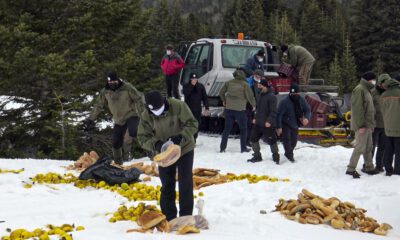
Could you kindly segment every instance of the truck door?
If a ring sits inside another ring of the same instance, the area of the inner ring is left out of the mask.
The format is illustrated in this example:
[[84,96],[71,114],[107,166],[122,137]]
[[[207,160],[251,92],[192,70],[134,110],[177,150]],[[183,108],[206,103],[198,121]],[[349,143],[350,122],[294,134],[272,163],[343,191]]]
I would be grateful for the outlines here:
[[196,44],[191,46],[189,50],[185,59],[185,66],[182,72],[180,82],[183,85],[189,82],[190,73],[197,73],[200,83],[205,84],[208,80],[208,73],[212,68],[213,64],[212,59],[213,61],[212,54],[212,49],[213,43],[202,43],[200,44]]

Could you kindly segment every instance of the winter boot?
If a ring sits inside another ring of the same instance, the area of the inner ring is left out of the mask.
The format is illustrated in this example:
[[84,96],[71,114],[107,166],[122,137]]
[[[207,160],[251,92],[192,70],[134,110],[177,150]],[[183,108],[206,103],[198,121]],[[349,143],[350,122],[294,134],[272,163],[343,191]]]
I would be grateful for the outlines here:
[[279,164],[280,159],[279,150],[277,145],[276,143],[272,145],[270,145],[271,152],[273,153],[272,158],[273,156],[273,161],[277,164]]
[[124,144],[123,147],[123,160],[124,162],[132,160],[131,159],[131,155],[132,145],[130,144]]
[[122,148],[117,148],[119,149],[112,148],[114,162],[119,165],[122,165],[123,163],[123,157]]
[[259,153],[256,152],[252,154],[254,155],[253,156],[252,158],[247,160],[248,162],[252,162],[253,163],[262,161],[262,158],[261,153],[257,152]]

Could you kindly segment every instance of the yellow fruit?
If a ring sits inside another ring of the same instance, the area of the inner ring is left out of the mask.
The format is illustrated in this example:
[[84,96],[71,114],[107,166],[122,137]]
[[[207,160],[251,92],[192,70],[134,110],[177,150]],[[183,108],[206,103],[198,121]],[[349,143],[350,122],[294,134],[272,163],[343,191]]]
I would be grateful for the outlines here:
[[32,184],[30,184],[26,183],[25,185],[24,183],[24,188],[32,188]]
[[100,181],[97,186],[100,188],[104,187],[105,185],[106,187],[106,182],[104,181]]
[[80,231],[85,230],[85,227],[83,226],[78,226],[77,228],[76,226],[76,231]]
[[130,188],[128,184],[126,183],[122,183],[121,186],[122,189],[127,190]]

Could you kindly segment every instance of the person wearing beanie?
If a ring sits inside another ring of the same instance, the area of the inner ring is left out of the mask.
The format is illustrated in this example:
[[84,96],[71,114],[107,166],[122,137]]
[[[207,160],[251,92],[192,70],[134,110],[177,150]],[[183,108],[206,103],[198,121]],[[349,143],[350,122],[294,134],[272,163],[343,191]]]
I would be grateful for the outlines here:
[[180,71],[184,68],[184,62],[180,55],[176,52],[172,45],[167,45],[166,48],[166,52],[161,61],[160,65],[164,75],[165,75],[165,81],[167,89],[167,93],[168,97],[173,97],[180,100],[180,96],[178,88],[179,86],[179,75]]
[[265,65],[265,51],[262,49],[261,49],[257,51],[257,53],[252,56],[246,61],[246,65],[244,67],[244,71],[246,74],[246,76],[247,78],[254,74],[254,71],[258,69],[262,71],[263,72],[262,77],[264,74],[265,68],[264,63]]
[[160,179],[162,183],[160,201],[161,211],[169,221],[177,217],[177,208],[175,204],[176,194],[175,190],[176,180],[176,171],[178,171],[179,193],[179,216],[192,215],[193,209],[193,178],[192,174],[195,143],[193,135],[197,132],[198,124],[186,103],[176,99],[170,98],[166,99],[157,91],[151,91],[145,95],[145,103],[147,110],[143,111],[142,117],[138,129],[138,140],[140,145],[146,150],[152,152],[153,156],[161,152],[162,147],[166,142],[171,141],[181,147],[181,156],[175,163],[167,167],[158,167]]
[[[252,91],[255,98],[257,102],[257,100],[260,94],[260,88],[258,88],[258,82],[259,84],[262,79],[264,79],[264,74],[263,70],[257,68],[251,76],[247,78],[247,82]],[[247,133],[246,144],[247,146],[251,146],[250,139],[250,135],[253,124],[252,122],[254,117],[254,111],[253,113],[251,104],[247,103],[246,105],[247,125]]]
[[[382,94],[380,100],[380,104],[383,117],[385,133],[386,137],[384,155],[384,163],[386,174],[386,176],[390,176],[393,174],[400,175],[400,108],[400,81],[393,79],[387,74],[383,74],[379,76],[379,80],[385,90]],[[394,157],[394,169],[393,166],[393,155]]]
[[[206,116],[209,115],[209,109],[208,98],[204,85],[198,82],[198,75],[195,73],[191,73],[190,76],[190,82],[184,85],[183,88],[184,100],[189,107],[197,121],[198,121],[199,129],[200,129],[201,120],[202,112],[202,102],[205,109],[204,115]],[[198,131],[194,136],[196,142],[196,140],[198,135]]]
[[136,139],[139,120],[139,116],[144,109],[144,103],[143,94],[134,87],[134,86],[118,77],[116,72],[113,71],[108,74],[105,87],[100,91],[90,115],[89,118],[84,121],[84,126],[85,130],[92,130],[95,125],[94,121],[106,106],[111,113],[114,124],[113,128],[112,145],[113,159],[116,164],[122,165],[124,161],[129,161],[130,149],[123,151],[124,136],[128,129],[129,136]]
[[363,74],[359,84],[352,90],[351,105],[351,128],[355,133],[355,146],[348,165],[347,168],[346,174],[353,176],[353,178],[360,178],[360,174],[356,170],[356,169],[360,156],[363,155],[364,161],[364,165],[363,172],[372,175],[379,173],[374,167],[372,159],[373,142],[372,141],[372,134],[375,127],[375,109],[371,92],[375,86],[376,80],[376,75],[370,71]]
[[281,100],[279,104],[277,116],[277,129],[276,131],[278,136],[282,135],[282,139],[285,151],[285,155],[287,159],[291,162],[295,162],[294,155],[293,151],[297,144],[298,138],[298,133],[299,127],[307,125],[311,116],[311,112],[310,107],[306,100],[298,93],[300,92],[299,85],[294,82],[290,87],[288,96]]
[[256,106],[256,102],[253,94],[249,86],[247,85],[244,71],[238,69],[233,73],[234,79],[226,82],[225,83],[220,90],[219,95],[225,108],[224,113],[225,119],[225,123],[221,141],[220,146],[220,152],[225,152],[226,146],[227,148],[228,137],[234,124],[235,119],[239,126],[240,136],[240,144],[241,152],[248,152],[251,150],[246,147],[247,129],[246,122],[247,124],[247,118],[245,110],[247,102],[250,103],[254,111]]
[[257,110],[253,119],[252,118],[253,125],[250,134],[250,141],[252,148],[254,152],[252,158],[247,160],[250,162],[257,162],[262,161],[262,156],[261,154],[259,140],[263,137],[270,146],[272,154],[272,160],[277,164],[279,164],[280,157],[279,156],[279,152],[277,144],[277,139],[275,131],[276,127],[277,101],[277,98],[274,93],[272,89],[266,80],[262,79],[257,83],[257,87],[260,89],[260,93],[257,99]]
[[286,44],[280,46],[284,59],[287,59],[287,63],[291,65],[296,68],[299,74],[298,79],[299,77],[298,82],[303,85],[308,85],[315,59],[309,51],[305,48],[301,46],[291,44],[289,45],[284,45]]

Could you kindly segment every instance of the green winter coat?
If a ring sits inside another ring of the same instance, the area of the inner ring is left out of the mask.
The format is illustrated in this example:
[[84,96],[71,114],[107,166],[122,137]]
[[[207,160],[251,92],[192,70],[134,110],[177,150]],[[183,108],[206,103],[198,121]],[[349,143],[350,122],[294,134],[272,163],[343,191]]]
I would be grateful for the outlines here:
[[306,49],[304,47],[291,44],[288,47],[288,59],[289,63],[297,68],[298,68],[305,64],[310,64],[314,63],[315,59],[310,52]]
[[182,135],[183,138],[181,144],[181,156],[194,149],[195,145],[195,141],[193,136],[198,130],[198,123],[186,103],[175,99],[170,98],[166,104],[166,111],[160,116],[156,116],[148,111],[144,111],[138,127],[138,131],[137,138],[140,145],[146,150],[157,153],[155,145],[158,141],[165,142],[171,137],[178,135]]
[[375,111],[375,128],[384,128],[384,125],[383,118],[380,105],[380,101],[381,93],[375,88],[374,88],[371,93],[372,94]]
[[229,81],[224,84],[219,93],[220,98],[224,103],[226,109],[238,111],[244,111],[246,108],[246,103],[249,102],[254,108],[256,105],[256,101],[253,93],[250,87],[248,86],[244,72],[240,70],[236,70],[234,73],[234,79]]
[[144,109],[144,98],[142,93],[140,92],[128,82],[123,81],[121,87],[114,91],[106,87],[101,90],[89,118],[94,121],[103,109],[105,105],[107,106],[112,115],[112,118],[115,124],[120,125],[124,125],[127,119],[134,116],[138,116]]
[[381,96],[380,100],[382,113],[383,115],[385,132],[386,136],[391,137],[400,137],[400,83],[394,79],[388,79],[382,84],[386,90]]
[[368,128],[373,129],[375,126],[375,112],[373,100],[370,90],[375,86],[364,79],[361,79],[360,83],[354,88],[352,93],[351,100],[351,130],[357,131],[361,128]]

